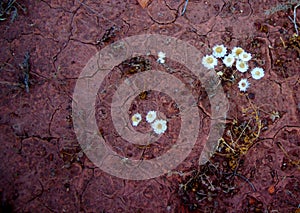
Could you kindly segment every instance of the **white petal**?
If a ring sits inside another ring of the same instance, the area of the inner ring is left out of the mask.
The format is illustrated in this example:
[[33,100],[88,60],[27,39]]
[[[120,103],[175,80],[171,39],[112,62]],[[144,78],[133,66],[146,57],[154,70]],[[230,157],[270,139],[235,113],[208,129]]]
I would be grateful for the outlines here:
[[248,64],[246,62],[239,60],[236,62],[236,66],[237,70],[243,73],[247,71],[248,69]]
[[156,111],[149,111],[146,116],[146,121],[149,123],[151,123],[156,119],[157,115]]
[[202,60],[202,64],[208,69],[212,69],[216,66],[218,62],[216,58],[214,56],[210,55],[207,55],[203,57]]
[[247,79],[241,79],[238,84],[238,86],[240,90],[240,91],[245,92],[246,92],[246,91],[250,85],[250,84]]
[[215,45],[213,48],[213,56],[217,58],[221,58],[225,56],[227,52],[227,50],[225,46],[223,45]]
[[159,120],[154,121],[151,125],[152,128],[156,134],[160,134],[164,133],[167,129],[167,122],[164,120],[161,119]]
[[132,124],[133,126],[137,126],[141,121],[142,119],[141,114],[137,113],[133,115],[131,119],[132,120]]
[[251,74],[253,79],[257,80],[261,79],[264,75],[264,70],[261,68],[258,67],[254,68],[251,72]]

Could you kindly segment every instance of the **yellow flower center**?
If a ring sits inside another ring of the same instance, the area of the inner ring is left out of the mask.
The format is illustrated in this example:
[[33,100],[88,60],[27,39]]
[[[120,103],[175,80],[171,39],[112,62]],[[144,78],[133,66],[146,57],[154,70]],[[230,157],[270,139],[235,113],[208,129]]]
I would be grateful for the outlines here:
[[213,63],[213,59],[214,58],[210,57],[206,59],[207,63],[209,63],[209,64]]
[[158,129],[162,129],[162,124],[158,124],[157,127]]
[[135,122],[139,121],[139,118],[137,116],[133,116],[132,119],[133,122]]
[[240,63],[240,67],[243,68],[245,68],[245,64],[244,63]]
[[255,75],[259,76],[260,75],[260,71],[257,71],[256,70]]
[[236,50],[236,54],[239,55],[243,52],[243,49],[239,48]]
[[229,62],[229,64],[232,60],[232,58],[227,58],[227,62]]
[[217,53],[222,53],[223,48],[221,47],[217,47],[216,50]]

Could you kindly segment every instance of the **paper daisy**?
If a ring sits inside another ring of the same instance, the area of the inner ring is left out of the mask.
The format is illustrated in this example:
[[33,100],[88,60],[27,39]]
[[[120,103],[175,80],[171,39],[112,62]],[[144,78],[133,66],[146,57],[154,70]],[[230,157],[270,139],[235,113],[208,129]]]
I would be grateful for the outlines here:
[[232,50],[232,54],[237,58],[239,58],[239,55],[243,53],[245,51],[240,47],[234,47]]
[[241,60],[237,60],[236,65],[237,70],[243,73],[247,71],[248,70],[248,66],[247,62],[245,62]]
[[167,122],[165,120],[159,119],[160,120],[155,120],[151,125],[152,128],[156,134],[160,134],[164,133],[167,129]]
[[166,55],[165,53],[160,51],[159,53],[158,51],[158,57],[157,62],[162,64],[165,63],[165,59]]
[[161,58],[158,58],[157,62],[158,60],[158,63],[163,64],[165,63],[165,59]]
[[223,63],[224,63],[226,67],[232,67],[233,64],[235,60],[234,55],[230,54],[224,57],[226,58],[223,59]]
[[131,119],[132,120],[132,124],[133,126],[137,126],[141,121],[142,119],[141,114],[137,113],[133,115]]
[[245,52],[241,52],[243,53],[239,54],[239,59],[243,61],[248,62],[250,60],[251,60],[252,57],[250,53]]
[[202,58],[202,63],[205,67],[209,69],[213,69],[217,64],[218,62],[216,58],[214,56],[210,55],[207,55]]
[[146,116],[146,120],[148,123],[152,123],[156,118],[157,116],[156,111],[149,111]]
[[241,79],[238,84],[238,86],[240,90],[240,91],[245,92],[246,92],[246,91],[250,85],[250,84],[247,79]]
[[261,68],[258,67],[254,68],[251,72],[252,78],[256,79],[257,80],[261,79],[264,75],[264,70]]
[[217,58],[221,58],[224,57],[227,52],[227,50],[225,46],[223,45],[215,45],[213,48],[213,56]]

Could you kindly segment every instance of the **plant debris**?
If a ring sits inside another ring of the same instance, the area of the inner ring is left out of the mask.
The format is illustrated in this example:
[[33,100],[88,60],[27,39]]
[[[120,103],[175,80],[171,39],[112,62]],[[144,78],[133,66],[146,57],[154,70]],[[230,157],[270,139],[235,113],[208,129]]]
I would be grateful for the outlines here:
[[23,81],[25,88],[26,92],[29,93],[29,80],[30,64],[29,62],[30,56],[29,52],[26,52],[24,57],[24,61],[19,65],[21,70],[23,73]]
[[[268,123],[264,122],[265,119],[272,120],[274,119],[269,114],[274,115],[276,120],[280,118],[279,113],[277,112],[266,113],[265,117],[263,116],[262,111],[251,102],[250,98],[247,98],[249,102],[249,107],[242,110],[243,115],[242,118],[230,120],[226,125],[223,137],[219,139],[219,143],[216,151],[212,156],[209,162],[204,165],[199,166],[198,170],[191,175],[188,180],[187,180],[179,186],[179,195],[181,198],[183,203],[191,210],[199,210],[206,206],[211,204],[211,208],[214,208],[213,204],[219,201],[220,198],[226,196],[233,196],[240,191],[239,187],[236,183],[236,177],[249,185],[250,189],[254,192],[256,192],[256,187],[247,177],[240,173],[240,169],[244,164],[245,156],[253,145],[258,142],[261,133],[264,127],[267,127]],[[269,194],[274,194],[276,189],[276,185],[272,185],[268,189]],[[294,160],[290,160],[289,163],[295,165],[299,165],[299,162]],[[255,202],[252,203],[257,207],[254,207],[261,210],[262,206]],[[291,159],[290,155],[286,154],[287,158]]]
[[101,45],[106,42],[108,42],[116,36],[115,32],[119,29],[114,25],[113,26],[106,30],[104,34],[101,39],[97,40],[96,43],[98,45],[100,44]]
[[143,9],[147,7],[151,2],[151,0],[138,0],[138,2]]
[[15,20],[18,16],[18,9],[21,9],[25,14],[27,11],[27,9],[15,0],[11,0],[7,1],[3,0],[0,0],[0,21],[2,21],[6,20],[10,15],[11,23],[15,21]]
[[298,55],[299,58],[300,56],[300,35],[298,35],[294,34],[294,35],[290,37],[287,45],[289,45],[287,46],[293,49],[296,50],[296,51]]
[[131,75],[139,72],[143,72],[151,69],[151,65],[149,59],[147,59],[141,56],[137,56],[139,57],[134,57],[123,62],[122,61],[121,68],[121,69],[124,75]]

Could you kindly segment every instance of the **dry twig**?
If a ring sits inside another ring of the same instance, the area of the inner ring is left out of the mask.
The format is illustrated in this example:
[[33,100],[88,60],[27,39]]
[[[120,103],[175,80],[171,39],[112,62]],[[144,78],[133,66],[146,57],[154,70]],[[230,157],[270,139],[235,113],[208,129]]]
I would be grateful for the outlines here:
[[298,4],[294,7],[294,12],[293,17],[292,19],[289,15],[289,19],[293,22],[295,30],[296,30],[296,35],[298,36],[299,35],[297,22],[297,18],[296,15],[297,17],[296,11],[297,13],[297,9],[300,5],[300,3]]

